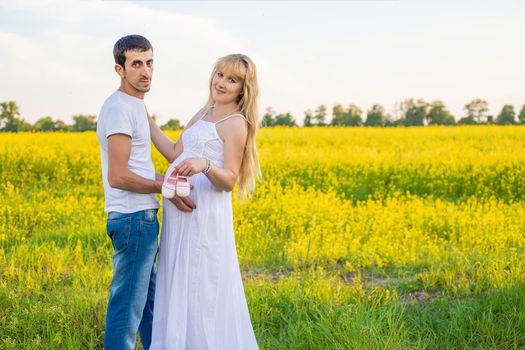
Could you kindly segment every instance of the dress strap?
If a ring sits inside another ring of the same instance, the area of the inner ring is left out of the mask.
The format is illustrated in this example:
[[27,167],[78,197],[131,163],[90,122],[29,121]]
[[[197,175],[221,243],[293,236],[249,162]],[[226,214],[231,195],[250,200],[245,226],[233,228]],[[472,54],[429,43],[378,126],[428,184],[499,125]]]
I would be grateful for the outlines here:
[[241,114],[240,114],[236,112],[216,122],[215,124],[218,124],[228,119],[235,117],[239,117],[243,118],[247,123],[247,121],[246,117]]

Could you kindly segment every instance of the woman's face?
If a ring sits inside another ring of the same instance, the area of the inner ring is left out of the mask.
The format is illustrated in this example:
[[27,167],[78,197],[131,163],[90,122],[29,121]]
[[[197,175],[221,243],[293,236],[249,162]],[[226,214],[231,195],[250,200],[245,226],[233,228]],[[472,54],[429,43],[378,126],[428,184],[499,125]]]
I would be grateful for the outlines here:
[[231,70],[227,69],[218,69],[215,74],[212,80],[211,89],[212,96],[213,100],[217,103],[227,104],[232,103],[237,103],[238,99],[243,87],[242,81],[237,77],[232,74]]

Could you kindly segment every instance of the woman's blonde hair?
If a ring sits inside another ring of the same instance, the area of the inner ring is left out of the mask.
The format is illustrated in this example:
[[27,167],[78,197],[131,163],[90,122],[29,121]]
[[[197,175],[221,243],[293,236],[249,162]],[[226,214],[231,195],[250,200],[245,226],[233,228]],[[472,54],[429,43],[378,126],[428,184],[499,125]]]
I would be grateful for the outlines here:
[[248,124],[248,134],[243,157],[239,173],[238,190],[237,194],[242,198],[250,197],[255,192],[256,182],[262,178],[261,173],[257,148],[256,143],[256,135],[258,127],[258,97],[259,93],[256,70],[256,66],[248,56],[241,54],[231,54],[218,59],[215,65],[211,75],[209,87],[210,90],[207,105],[210,106],[214,104],[211,91],[213,78],[218,71],[222,71],[226,69],[234,76],[242,82],[243,86],[237,102],[238,110],[242,115],[246,117]]

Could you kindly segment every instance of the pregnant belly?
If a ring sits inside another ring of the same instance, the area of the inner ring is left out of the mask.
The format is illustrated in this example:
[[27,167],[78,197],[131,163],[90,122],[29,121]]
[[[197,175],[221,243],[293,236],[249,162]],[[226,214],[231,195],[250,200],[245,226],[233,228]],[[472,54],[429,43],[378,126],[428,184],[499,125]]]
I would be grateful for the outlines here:
[[170,165],[166,171],[165,176],[165,177],[171,175],[174,170],[174,168],[180,164],[183,161],[188,158],[193,157],[195,156],[193,155],[191,155],[186,152],[183,151]]
[[[213,190],[217,191],[218,190],[211,182],[206,175],[202,174],[203,173],[198,173],[188,178],[189,183],[194,187],[191,191],[192,194],[197,191],[208,190]],[[188,158],[195,157],[197,156],[188,152],[182,152],[171,164],[166,171],[164,176],[166,177],[170,176],[173,172],[176,166],[177,166],[183,161]],[[191,199],[191,193],[190,196]]]

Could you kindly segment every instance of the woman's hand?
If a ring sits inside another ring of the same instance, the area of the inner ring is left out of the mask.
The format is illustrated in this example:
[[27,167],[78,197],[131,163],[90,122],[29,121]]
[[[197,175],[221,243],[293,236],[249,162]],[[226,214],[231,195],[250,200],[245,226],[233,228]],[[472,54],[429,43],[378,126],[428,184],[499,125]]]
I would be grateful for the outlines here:
[[192,176],[203,171],[206,166],[206,159],[201,157],[191,157],[193,158],[188,158],[183,161],[176,167],[174,171],[176,171],[178,175],[183,176]]

